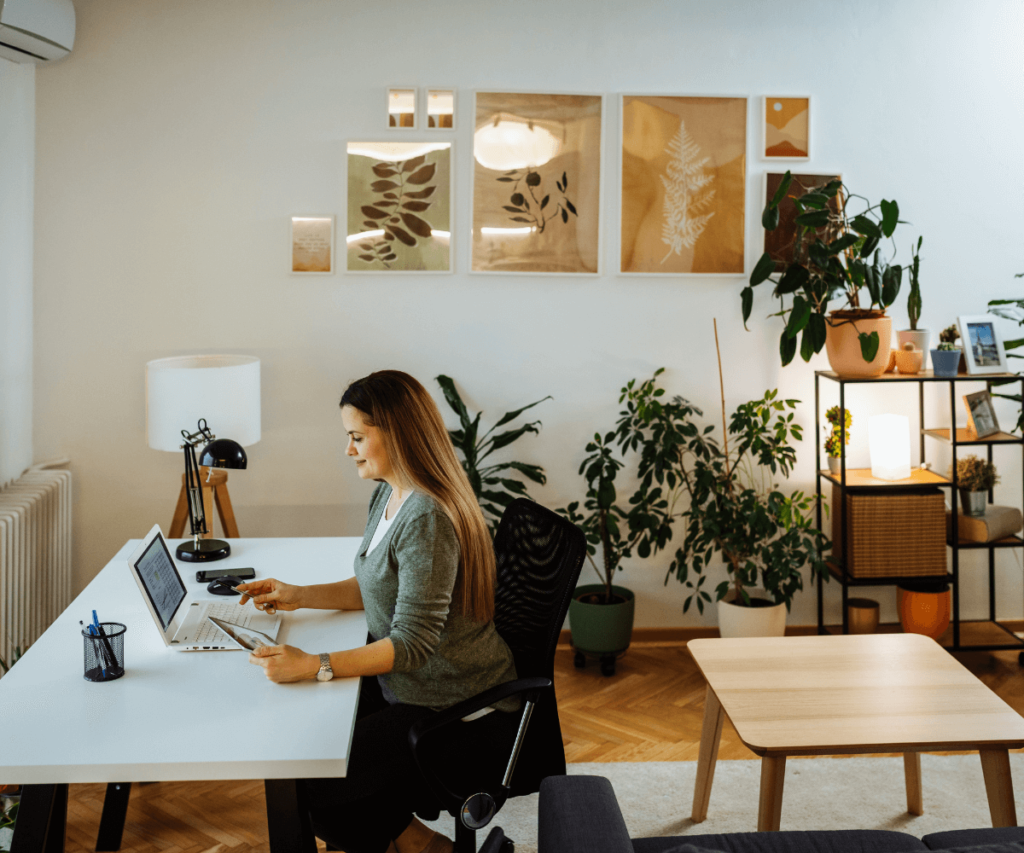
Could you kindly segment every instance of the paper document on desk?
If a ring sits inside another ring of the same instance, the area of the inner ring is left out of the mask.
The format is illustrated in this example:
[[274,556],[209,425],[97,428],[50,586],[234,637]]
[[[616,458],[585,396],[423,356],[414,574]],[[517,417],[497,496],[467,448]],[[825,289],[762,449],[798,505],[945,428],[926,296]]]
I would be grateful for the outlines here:
[[213,616],[208,616],[209,621],[239,645],[251,651],[262,646],[272,646],[276,644],[275,640],[264,633],[254,629],[242,627]]

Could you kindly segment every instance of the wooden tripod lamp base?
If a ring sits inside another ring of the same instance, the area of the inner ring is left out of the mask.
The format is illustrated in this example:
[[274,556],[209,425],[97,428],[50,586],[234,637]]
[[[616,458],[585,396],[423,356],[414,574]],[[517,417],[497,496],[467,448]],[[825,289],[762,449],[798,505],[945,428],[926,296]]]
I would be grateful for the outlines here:
[[[215,504],[221,523],[226,538],[240,538],[236,521],[227,487],[227,470],[199,467],[204,516],[212,521],[212,512]],[[181,489],[168,536],[172,539],[182,538],[188,517],[188,504],[186,492],[186,474],[183,473]],[[200,535],[200,539],[209,539],[213,537],[212,524],[209,524],[210,532]]]

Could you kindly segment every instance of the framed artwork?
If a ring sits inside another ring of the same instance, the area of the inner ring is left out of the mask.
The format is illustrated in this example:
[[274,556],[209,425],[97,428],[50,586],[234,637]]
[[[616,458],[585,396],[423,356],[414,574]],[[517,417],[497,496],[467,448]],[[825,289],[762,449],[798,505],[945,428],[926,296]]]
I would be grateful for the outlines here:
[[354,142],[347,143],[347,272],[451,272],[451,254],[451,142]]
[[387,98],[387,109],[388,127],[392,129],[406,129],[415,130],[417,126],[417,89],[413,87],[390,87],[386,90]]
[[600,272],[600,195],[602,103],[601,95],[577,95],[481,92],[475,93],[472,241],[472,272],[579,274]]
[[1008,364],[1003,343],[996,329],[994,315],[966,315],[958,317],[958,325],[968,374],[974,375],[1009,372]]
[[980,438],[999,433],[1000,429],[989,391],[985,390],[963,396],[968,414],[968,429]]
[[424,112],[426,117],[426,128],[430,130],[453,130],[455,126],[455,90],[450,88],[426,88],[426,104]]
[[810,97],[778,97],[766,96],[763,100],[763,155],[765,159],[778,160],[810,160]]
[[[841,175],[836,172],[825,174],[793,174],[789,193],[779,204],[779,225],[772,231],[764,230],[764,251],[770,255],[775,262],[775,272],[781,272],[788,263],[792,261],[797,231],[796,218],[798,211],[792,197],[801,195],[809,190],[823,186],[835,179],[841,179]],[[762,209],[777,191],[784,177],[784,173],[768,172],[765,175]],[[838,212],[839,200],[834,197],[829,203],[829,207]]]
[[745,207],[747,98],[729,97],[622,96],[620,271],[626,273],[741,275],[745,273]]
[[291,272],[305,274],[332,274],[334,270],[334,228],[335,218],[332,214],[322,216],[291,216]]

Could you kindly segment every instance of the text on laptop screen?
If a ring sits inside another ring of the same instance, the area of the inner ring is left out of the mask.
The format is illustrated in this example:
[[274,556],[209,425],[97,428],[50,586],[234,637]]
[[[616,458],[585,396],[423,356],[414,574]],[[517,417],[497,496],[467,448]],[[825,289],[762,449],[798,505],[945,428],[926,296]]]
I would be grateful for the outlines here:
[[157,535],[136,563],[135,567],[156,612],[164,630],[166,630],[175,612],[187,593],[162,537]]

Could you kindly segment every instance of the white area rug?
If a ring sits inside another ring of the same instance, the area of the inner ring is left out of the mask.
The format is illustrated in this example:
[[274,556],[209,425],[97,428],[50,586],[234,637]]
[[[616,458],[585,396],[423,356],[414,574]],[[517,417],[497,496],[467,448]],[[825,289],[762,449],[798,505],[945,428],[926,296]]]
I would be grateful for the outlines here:
[[[919,837],[937,831],[991,826],[979,755],[923,755],[922,782],[925,815],[915,816],[907,814],[903,758],[791,759],[787,762],[781,822],[782,830],[879,829],[902,831]],[[696,762],[602,763],[569,764],[570,775],[601,775],[612,782],[631,837],[693,835],[756,830],[760,760],[731,760],[717,763],[707,820],[699,825],[690,821]],[[516,844],[516,853],[536,853],[538,795],[510,800],[494,820]],[[1024,754],[1010,753],[1018,817],[1024,820]],[[447,816],[431,826],[451,837],[454,822]],[[477,834],[481,843],[489,828]]]

